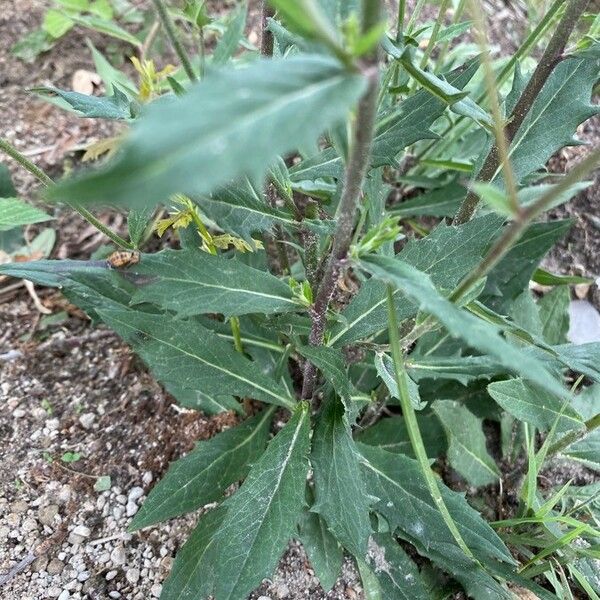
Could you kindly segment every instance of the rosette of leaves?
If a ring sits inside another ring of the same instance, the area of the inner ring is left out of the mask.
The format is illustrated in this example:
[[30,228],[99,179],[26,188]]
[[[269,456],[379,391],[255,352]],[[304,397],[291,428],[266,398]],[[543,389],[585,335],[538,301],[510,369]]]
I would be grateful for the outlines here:
[[[437,23],[418,30],[415,15],[404,30],[387,26],[378,2],[274,1],[266,16],[261,57],[243,37],[245,7],[222,26],[214,55],[183,56],[185,70],[172,71],[141,114],[130,109],[136,99],[117,83],[108,98],[77,105],[97,117],[122,118],[132,125],[116,153],[97,169],[86,170],[49,187],[48,198],[86,206],[107,201],[129,211],[130,248],[142,253],[118,268],[102,261],[42,261],[1,266],[0,272],[58,288],[73,302],[121,335],[180,404],[212,414],[234,410],[239,424],[198,445],[173,464],[130,524],[134,531],[201,508],[196,529],[179,552],[161,597],[243,600],[273,571],[291,539],[300,540],[324,589],[331,589],[340,573],[344,552],[356,560],[367,598],[443,598],[461,590],[472,598],[509,598],[524,587],[540,598],[564,597],[569,586],[597,597],[597,580],[589,571],[598,557],[597,506],[572,507],[573,487],[542,493],[535,484],[546,459],[561,453],[596,470],[600,462],[594,431],[598,424],[597,387],[569,387],[575,373],[589,382],[600,380],[600,344],[566,344],[568,285],[574,281],[538,269],[548,249],[570,229],[570,221],[535,222],[539,214],[576,194],[597,153],[561,179],[541,182],[541,168],[554,151],[572,142],[576,128],[597,110],[589,102],[598,74],[598,51],[592,42],[579,54],[561,53],[583,10],[581,2],[555,3],[495,83],[513,77],[512,90],[496,107],[497,87],[480,88],[478,70],[494,74],[485,57],[463,47],[447,52],[452,37],[476,27],[466,20],[443,29],[444,1]],[[528,75],[520,74],[519,63],[548,30],[556,32],[547,44],[561,59]],[[475,190],[483,199],[461,224],[417,222],[417,216],[451,217],[467,195],[468,177],[480,180]],[[155,218],[162,235],[170,227],[181,248],[144,253],[144,241],[160,206],[176,210]],[[492,522],[485,498],[496,496],[501,482],[515,492],[515,519]],[[521,123],[505,143],[508,157],[489,178],[480,166],[502,146],[498,133],[516,118]],[[465,489],[492,491],[463,496],[441,480],[442,466],[452,470]],[[542,279],[556,289],[539,300],[531,293],[529,282]],[[398,203],[390,193],[393,185],[411,199]],[[174,26],[169,12],[160,14],[168,33]],[[208,17],[186,21],[201,30]]]

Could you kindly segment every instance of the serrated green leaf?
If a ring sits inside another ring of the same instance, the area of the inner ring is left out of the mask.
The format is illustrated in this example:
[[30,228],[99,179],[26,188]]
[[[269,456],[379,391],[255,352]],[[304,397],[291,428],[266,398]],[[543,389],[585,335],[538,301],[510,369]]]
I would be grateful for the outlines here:
[[369,544],[368,563],[378,580],[381,591],[382,600],[431,600],[425,588],[417,567],[391,535],[379,533],[373,535]]
[[302,346],[297,348],[297,351],[315,365],[332,385],[335,390],[344,400],[348,400],[354,391],[346,372],[346,367],[343,355],[341,351],[337,349],[320,346]]
[[173,395],[179,404],[185,407],[203,412],[208,415],[214,415],[229,411],[233,411],[243,416],[244,411],[239,401],[230,395],[223,395],[216,393],[208,393],[202,390],[181,388],[175,384],[164,385],[168,392]]
[[98,320],[97,309],[128,306],[134,289],[133,285],[127,282],[116,272],[108,268],[106,261],[45,260],[22,263],[13,263],[5,265],[0,265],[0,273],[29,280],[41,285],[59,288],[72,303],[78,306],[94,319]]
[[318,578],[322,588],[327,592],[332,588],[341,572],[343,557],[343,550],[329,530],[324,520],[316,513],[307,510],[303,513],[299,528],[299,538],[306,552]]
[[[396,531],[415,546],[420,553],[447,568],[459,581],[469,583],[470,593],[475,597],[486,597],[491,593],[496,593],[495,598],[510,598],[482,567],[466,557],[453,538],[432,498],[422,473],[416,460],[359,443],[359,449],[364,458],[363,471],[369,492],[380,499],[374,508],[386,518],[392,531]],[[500,539],[478,513],[468,505],[463,496],[451,490],[439,481],[439,487],[446,505],[468,547],[484,565],[501,561],[514,565],[514,560]]]
[[334,397],[326,402],[318,420],[313,434],[311,460],[315,485],[315,503],[312,510],[322,516],[335,538],[350,552],[359,558],[366,557],[368,539],[371,532],[368,498],[359,468],[358,453],[350,432],[350,428],[343,404]]
[[137,248],[142,241],[145,232],[150,223],[153,211],[149,208],[138,210],[131,210],[127,216],[127,226],[130,239],[133,245]]
[[16,198],[4,197],[0,199],[0,231],[5,231],[21,225],[31,224],[54,219],[41,210]]
[[87,118],[96,118],[116,120],[129,120],[134,116],[131,111],[130,100],[122,91],[115,87],[114,92],[112,96],[97,96],[79,93],[72,91],[61,90],[53,87],[35,87],[30,90],[42,98],[52,100],[58,98],[65,102],[58,105]]
[[[598,108],[590,104],[593,86],[598,79],[598,67],[597,60],[586,58],[566,58],[556,66],[533,103],[522,124],[515,135],[509,149],[509,156],[515,177],[519,181],[534,171],[544,166],[548,159],[558,150],[564,146],[573,144],[573,137],[579,124],[598,112]],[[498,171],[491,180],[498,180]]]
[[217,389],[223,395],[246,396],[288,408],[293,408],[295,404],[283,387],[272,379],[258,373],[252,362],[211,331],[194,321],[175,320],[169,315],[143,313],[138,311],[117,308],[98,311],[99,317],[128,342],[149,366],[159,380],[188,389]]
[[[268,206],[263,199],[258,198],[249,188],[230,185],[217,191],[211,196],[201,196],[194,199],[204,213],[224,230],[239,236],[252,245],[252,234],[272,230],[274,224],[291,227],[298,227],[299,223],[287,212],[281,209]],[[308,220],[301,222],[311,228],[311,222],[318,229],[322,229],[324,225]]]
[[265,169],[280,155],[312,142],[326,127],[344,117],[363,92],[367,81],[361,76],[348,73],[337,61],[320,56],[304,55],[287,59],[257,60],[245,69],[226,69],[215,71],[190,88],[185,96],[167,101],[156,102],[138,122],[124,143],[120,153],[106,168],[79,178],[72,178],[52,188],[50,195],[57,199],[75,199],[79,202],[104,202],[107,197],[113,202],[131,206],[150,205],[165,201],[171,194],[181,192],[191,195],[209,193],[239,176],[248,175],[258,181]]
[[419,304],[420,309],[433,315],[443,324],[452,336],[461,338],[472,347],[491,356],[510,371],[521,374],[550,392],[566,398],[567,392],[563,387],[539,361],[526,354],[523,350],[506,342],[500,335],[500,328],[490,324],[459,308],[439,294],[428,275],[404,262],[394,258],[370,255],[360,260],[363,268],[379,279],[403,291],[410,300]]
[[234,54],[238,46],[243,35],[246,22],[247,12],[247,5],[244,1],[230,21],[223,35],[217,44],[212,56],[212,64],[216,66],[224,65]]
[[309,464],[308,463],[310,420],[308,405],[304,403],[298,406],[291,419],[269,444],[266,451],[252,467],[248,476],[238,491],[226,501],[227,514],[215,537],[216,554],[219,558],[216,570],[214,596],[220,600],[243,600],[266,577],[271,576],[282,553],[293,536],[303,508]]
[[389,212],[392,215],[400,217],[415,216],[426,216],[445,217],[454,215],[465,195],[465,188],[457,182],[453,182],[444,186],[422,194],[394,206]]
[[512,379],[504,381],[496,382],[488,385],[487,389],[492,398],[505,410],[520,420],[530,423],[542,431],[549,431],[558,419],[557,432],[563,432],[573,429],[580,429],[584,425],[581,417],[573,407],[569,405],[564,406],[564,402],[548,392],[521,379]]
[[273,410],[267,410],[243,422],[236,427],[223,431],[207,441],[199,441],[193,450],[184,457],[171,464],[166,474],[154,487],[130,525],[129,530],[134,531],[192,511],[219,499],[228,486],[245,477],[254,461],[258,459],[266,447]]
[[486,448],[486,439],[482,429],[482,421],[461,404],[452,400],[437,400],[432,405],[433,410],[443,425],[448,437],[448,449],[447,454],[450,465],[472,485],[481,486],[497,482],[499,477],[499,470]]
[[237,260],[211,255],[200,250],[189,249],[185,250],[165,250],[155,254],[143,255],[139,263],[128,270],[134,278],[140,277],[139,289],[132,298],[132,303],[150,302],[175,312],[183,317],[199,314],[220,313],[226,317],[251,313],[267,314],[300,310],[300,306],[294,301],[289,286],[269,273],[252,268]]
[[570,219],[533,224],[525,232],[521,238],[492,270],[488,275],[485,292],[494,298],[493,307],[499,310],[506,310],[508,304],[518,297],[527,287],[532,276],[543,257],[567,232],[573,223]]
[[221,506],[202,515],[196,527],[182,548],[177,554],[171,571],[163,586],[161,596],[162,600],[187,600],[191,598],[204,598],[210,594],[214,580],[214,571],[217,565],[215,554],[214,537],[225,516],[225,509]]
[[[405,421],[402,416],[382,419],[370,427],[356,433],[356,440],[360,443],[378,447],[389,452],[403,454],[414,458],[414,454]],[[437,415],[430,413],[418,413],[416,417],[428,457],[434,459],[446,451],[447,446],[445,433]]]
[[[444,289],[451,289],[480,261],[484,252],[492,240],[500,230],[503,219],[495,215],[489,215],[471,220],[462,226],[448,226],[442,223],[426,237],[417,241],[410,241],[397,256],[398,260],[403,260],[430,275],[434,283]],[[386,285],[372,278],[363,284],[359,292],[347,307],[341,314],[344,321],[332,328],[329,344],[337,346],[368,337],[387,328]],[[396,289],[394,296],[397,314],[400,321],[416,314],[418,308],[409,301],[405,295]]]
[[[392,398],[398,400],[400,396],[394,370],[394,365],[391,357],[384,353],[376,353],[374,361],[375,367],[379,376],[387,388]],[[407,381],[411,403],[416,410],[422,410],[426,405],[420,398],[418,385],[408,376]]]
[[505,372],[504,368],[495,360],[486,356],[453,356],[448,358],[434,355],[424,356],[411,355],[405,363],[407,371],[416,382],[422,379],[450,379],[455,380],[465,385],[476,379],[489,378],[496,374]]
[[538,303],[540,317],[542,325],[542,335],[546,342],[550,344],[555,345],[566,343],[566,338],[569,328],[569,315],[570,293],[568,286],[561,286],[555,288],[541,298]]
[[[570,445],[562,453],[595,469],[600,471],[600,430],[596,429],[586,434],[584,438]],[[573,398],[573,406],[586,421],[595,418],[600,412],[600,384],[596,384],[587,388]]]
[[[371,157],[371,166],[374,168],[387,165],[395,165],[397,155],[406,147],[422,139],[427,139],[436,137],[430,128],[443,113],[446,107],[445,103],[423,90],[411,96],[392,109],[385,110],[378,116]],[[315,156],[307,158],[290,169],[290,177],[293,182],[316,179],[322,177],[340,177],[343,172],[343,162],[334,148],[327,148]],[[470,62],[454,70],[446,75],[448,82],[460,89],[466,85],[478,69],[479,64],[476,60]]]

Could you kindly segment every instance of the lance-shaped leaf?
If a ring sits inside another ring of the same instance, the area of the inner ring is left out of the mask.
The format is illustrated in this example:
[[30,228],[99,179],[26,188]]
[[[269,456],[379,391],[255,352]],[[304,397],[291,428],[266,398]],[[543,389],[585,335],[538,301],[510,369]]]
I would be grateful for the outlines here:
[[83,117],[117,120],[130,120],[133,116],[131,108],[131,103],[127,95],[115,87],[113,96],[96,96],[49,87],[38,87],[31,90],[43,98],[61,107],[78,114]]
[[[252,244],[251,235],[256,232],[270,231],[274,225],[278,225],[297,228],[300,224],[291,214],[281,209],[268,206],[264,200],[260,198],[248,187],[230,185],[220,189],[210,196],[199,196],[194,199],[205,214],[224,230],[235,234]],[[302,225],[316,231],[330,231],[329,222],[306,219],[302,221]]]
[[178,320],[167,314],[150,314],[124,309],[98,310],[101,319],[127,341],[149,366],[159,380],[188,389],[217,389],[220,393],[254,398],[291,409],[295,403],[280,384],[258,372],[253,362],[248,359],[211,331],[194,321]]
[[290,287],[269,273],[252,268],[237,260],[212,255],[198,250],[191,249],[179,251],[171,250],[143,256],[140,262],[127,272],[140,277],[139,290],[133,295],[133,303],[150,302],[175,312],[182,317],[210,313],[220,313],[227,317],[252,313],[269,313],[292,311],[300,308],[293,299]]
[[406,368],[411,377],[417,381],[424,379],[453,379],[465,385],[476,379],[483,378],[488,379],[496,374],[505,372],[504,368],[498,361],[486,356],[455,356],[449,357],[432,355],[424,356],[411,355],[406,362]]
[[317,422],[312,441],[311,461],[315,485],[315,503],[312,509],[323,517],[334,536],[349,552],[362,560],[366,556],[368,539],[371,531],[367,493],[361,475],[356,447],[350,432],[350,428],[343,404],[337,398],[333,397],[326,402]]
[[[422,139],[435,138],[436,136],[430,128],[446,109],[447,104],[423,89],[403,101],[398,106],[383,112],[378,116],[371,158],[371,167],[376,167],[396,164],[396,156],[406,147]],[[290,177],[293,182],[316,179],[322,177],[340,177],[343,172],[343,161],[334,148],[327,148],[318,154],[302,161],[290,169]],[[447,74],[447,82],[460,89],[465,86],[477,71],[479,64],[477,60],[473,60]]]
[[540,320],[542,325],[542,333],[544,340],[548,343],[553,345],[562,344],[567,341],[566,337],[569,329],[569,316],[570,292],[567,286],[563,285],[555,288],[543,296],[538,303]]
[[447,454],[450,465],[472,485],[481,486],[497,482],[499,475],[499,470],[486,448],[486,439],[482,429],[482,421],[461,404],[452,400],[439,400],[433,403],[432,407],[442,423],[447,435],[449,444]]
[[195,390],[182,388],[173,383],[165,386],[170,394],[174,396],[179,404],[185,407],[203,412],[208,415],[218,414],[229,411],[234,411],[243,416],[244,411],[240,403],[232,396],[217,394],[213,392],[209,393],[199,390]]
[[6,231],[18,226],[23,225],[47,221],[53,218],[41,210],[16,198],[9,198],[0,198],[0,231]]
[[271,576],[277,562],[295,531],[304,505],[309,450],[310,420],[308,405],[304,403],[298,406],[291,419],[270,443],[261,458],[253,465],[247,478],[239,490],[226,501],[227,515],[215,537],[215,544],[218,558],[214,596],[220,600],[243,600],[266,577]]
[[549,431],[557,420],[557,429],[559,433],[574,429],[580,429],[584,427],[583,419],[571,405],[544,390],[521,379],[509,379],[509,380],[491,383],[487,388],[490,395],[502,408],[520,420],[531,424],[543,431]]
[[212,65],[217,66],[224,65],[234,54],[243,36],[247,15],[247,3],[244,2],[230,21],[223,35],[215,47],[212,57]]
[[451,335],[462,339],[472,347],[491,356],[510,371],[521,374],[550,392],[565,398],[568,394],[563,387],[540,362],[519,348],[510,344],[501,337],[499,328],[478,318],[457,306],[439,294],[428,275],[404,262],[393,258],[374,255],[368,255],[361,260],[361,265],[375,277],[399,289],[423,310],[437,318],[445,327]]
[[508,305],[520,295],[527,287],[532,276],[543,257],[567,232],[574,222],[570,220],[563,220],[532,224],[519,240],[488,275],[485,292],[494,300],[494,308],[501,310],[507,310]]
[[214,536],[222,522],[225,515],[225,508],[221,506],[202,515],[196,527],[182,548],[177,554],[171,571],[163,586],[161,596],[162,600],[186,600],[190,598],[205,598],[211,593],[214,582],[214,573],[218,559],[215,555]]
[[155,486],[130,525],[129,530],[134,531],[194,510],[219,499],[228,486],[245,477],[251,465],[262,453],[267,443],[273,410],[269,409],[245,421],[238,426],[220,433],[207,441],[200,441],[189,454],[173,463],[161,481]]
[[97,310],[116,307],[125,307],[129,304],[134,288],[132,284],[124,280],[119,273],[108,268],[106,261],[44,260],[21,263],[13,263],[5,265],[0,265],[0,273],[29,280],[41,285],[59,288],[70,301],[81,308],[94,320],[98,320]]
[[456,182],[452,182],[440,188],[435,189],[402,202],[394,206],[389,212],[392,215],[400,217],[415,216],[430,216],[441,217],[452,216],[456,213],[461,201],[465,196],[465,187]]
[[338,394],[347,401],[353,392],[353,387],[347,375],[343,354],[340,350],[321,346],[302,346],[297,348],[298,352],[316,366],[323,374],[327,380],[331,383],[337,394]]
[[318,578],[322,588],[327,592],[332,588],[341,572],[343,557],[343,550],[329,530],[323,518],[316,513],[307,510],[303,514],[299,527],[299,538],[306,552]]
[[[414,458],[414,454],[405,421],[402,416],[382,419],[370,427],[357,433],[355,438],[363,444],[375,446],[392,453],[405,454]],[[437,416],[432,413],[418,413],[416,417],[428,457],[435,459],[445,452],[447,446],[444,430]]]
[[[470,220],[472,221],[458,227],[441,224],[425,238],[409,242],[396,257],[431,275],[433,282],[444,289],[452,289],[481,259],[482,255],[501,227],[503,219],[493,215]],[[359,292],[342,314],[344,321],[333,327],[329,343],[336,346],[345,344],[367,337],[388,328],[385,285],[373,278],[363,284]],[[415,315],[418,309],[399,289],[393,292],[399,321]]]
[[418,568],[396,541],[390,534],[373,534],[369,542],[369,551],[367,561],[378,580],[383,600],[428,600],[430,597],[421,578]]
[[[502,593],[502,588],[480,565],[467,558],[456,543],[431,496],[429,489],[416,460],[400,455],[390,453],[375,447],[357,444],[363,457],[363,472],[369,492],[380,500],[372,507],[383,515],[389,523],[391,529],[414,545],[420,554],[428,557],[448,571],[469,589],[473,597],[487,597],[492,592],[496,594],[490,597],[509,599],[511,595]],[[462,495],[447,488],[442,482],[437,482],[446,505],[466,544],[483,564],[496,564],[500,560],[514,565],[514,560],[504,544],[482,517],[470,506]]]
[[[597,60],[590,58],[569,58],[560,62],[554,69],[530,109],[514,137],[509,150],[509,156],[516,179],[520,181],[529,174],[542,167],[555,152],[564,146],[578,143],[573,137],[579,124],[598,112],[599,108],[590,103],[593,88],[598,78],[598,67]],[[497,180],[499,172],[492,178]]]
[[[590,432],[582,439],[570,445],[563,453],[574,459],[581,461],[585,464],[596,470],[600,470],[600,430],[596,429]],[[574,398],[573,405],[579,412],[586,421],[595,418],[600,412],[600,385],[596,384],[587,388]]]
[[158,100],[137,123],[123,145],[120,154],[106,168],[79,178],[72,178],[53,188],[50,195],[57,199],[103,202],[109,197],[112,202],[134,206],[153,204],[165,201],[174,193],[181,192],[190,195],[209,193],[241,175],[248,175],[257,180],[278,156],[315,141],[319,134],[332,124],[342,119],[359,98],[366,85],[364,77],[349,72],[334,59],[321,56],[304,55],[287,59],[257,60],[243,69],[222,69],[209,74],[180,98]]
[[[398,400],[400,395],[395,377],[393,361],[390,356],[384,353],[376,353],[374,362],[378,375],[384,383],[393,399]],[[416,410],[422,410],[426,405],[420,398],[418,385],[408,376],[407,382],[411,403]]]

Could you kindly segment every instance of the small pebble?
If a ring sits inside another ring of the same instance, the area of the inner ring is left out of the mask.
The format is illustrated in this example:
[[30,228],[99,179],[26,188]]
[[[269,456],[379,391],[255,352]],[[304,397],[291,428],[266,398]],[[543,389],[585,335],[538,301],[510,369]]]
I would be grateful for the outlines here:
[[112,512],[114,517],[118,522],[122,517],[124,512],[122,507],[120,506],[115,506]]
[[116,498],[117,502],[122,505],[126,505],[127,501],[127,496],[123,495],[124,494],[118,494]]
[[121,593],[115,590],[116,591],[113,591],[109,592],[109,597],[115,599],[121,598]]
[[126,554],[124,549],[122,546],[118,546],[114,548],[110,555],[110,559],[114,565],[121,565],[125,563],[126,559]]
[[[53,575],[57,575],[63,572],[64,567],[64,563],[56,558],[53,558],[48,564],[46,569],[49,574]],[[65,553],[60,553],[63,554]]]
[[67,600],[70,598],[70,594],[68,590],[63,590],[60,595],[59,594],[58,600]]
[[152,472],[148,471],[147,471],[143,474],[142,481],[142,482],[144,486],[148,486],[152,481],[153,480],[153,476]]
[[47,589],[46,593],[47,597],[54,598],[58,598],[62,592],[61,588],[54,586],[52,586]]
[[131,489],[128,495],[128,501],[130,502],[134,502],[144,495],[144,489],[136,486]]
[[126,578],[131,584],[135,584],[139,581],[140,575],[140,571],[137,569],[131,568],[126,571]]
[[21,527],[23,532],[28,533],[32,531],[34,531],[38,529],[38,525],[37,521],[33,518],[29,517],[25,519],[24,520]]
[[51,504],[47,506],[41,507],[38,511],[38,518],[41,523],[45,525],[53,525],[54,519],[58,513],[58,506],[55,504]]
[[135,502],[131,501],[127,503],[126,509],[126,513],[127,517],[131,517],[135,515],[136,514],[138,510],[138,506]]
[[70,534],[68,539],[71,544],[80,544],[84,542],[91,534],[91,530],[87,527],[83,525],[79,525],[73,529],[73,530]]
[[89,571],[84,570],[84,571],[79,572],[77,577],[78,581],[83,582],[89,579],[90,575]]
[[111,570],[106,573],[105,578],[108,581],[110,581],[115,578],[118,572],[116,571],[118,570]]
[[94,413],[83,413],[79,418],[80,423],[84,429],[90,429],[92,426],[95,420],[96,416]]
[[159,598],[161,594],[162,590],[162,585],[160,584],[154,584],[151,588],[151,593],[153,597]]

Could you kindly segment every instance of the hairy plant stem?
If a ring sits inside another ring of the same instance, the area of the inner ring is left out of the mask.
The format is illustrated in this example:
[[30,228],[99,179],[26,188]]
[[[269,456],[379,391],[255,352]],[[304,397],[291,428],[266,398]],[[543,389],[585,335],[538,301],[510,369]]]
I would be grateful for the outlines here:
[[[567,42],[580,17],[588,4],[589,0],[570,0],[568,5],[537,66],[509,117],[505,130],[506,139],[510,143],[517,132],[548,78],[562,57]],[[501,158],[498,146],[494,145],[491,149],[478,175],[478,181],[489,182],[496,176]],[[454,224],[461,224],[470,221],[481,199],[471,190],[467,195],[454,219]]]
[[275,12],[273,8],[268,4],[267,0],[263,0],[261,12],[261,54],[264,56],[273,56],[274,40],[272,32],[268,28],[268,20],[274,16]]
[[431,495],[447,526],[458,545],[469,558],[476,559],[464,541],[443,499],[435,476],[430,467],[429,461],[420,431],[415,412],[411,402],[404,362],[403,354],[400,345],[398,330],[399,332],[396,310],[393,297],[393,288],[387,285],[387,300],[389,327],[389,337],[394,367],[394,374],[399,393],[402,412],[413,450],[429,489]]
[[[0,149],[17,162],[22,167],[33,175],[47,187],[54,185],[54,181],[41,169],[29,160],[5,139],[0,138]],[[66,204],[74,210],[87,221],[110,239],[118,246],[127,250],[134,250],[134,245],[125,240],[109,229],[90,212],[82,206],[73,202],[66,202]]]
[[197,77],[191,64],[190,59],[184,47],[179,39],[175,26],[170,16],[163,0],[153,0],[154,5],[166,34],[171,44],[181,63],[183,68],[191,82],[197,81]]
[[[365,73],[369,79],[368,87],[358,106],[354,129],[354,139],[345,171],[343,189],[337,212],[337,224],[333,236],[332,249],[324,268],[311,312],[312,322],[309,343],[314,346],[322,344],[326,323],[326,313],[333,295],[342,263],[346,258],[351,243],[362,186],[368,168],[373,138],[379,85],[379,74],[377,66],[377,54],[375,50],[367,59]],[[363,33],[368,31],[380,21],[380,0],[363,0],[363,14],[362,29]],[[302,398],[309,399],[313,398],[317,375],[317,368],[306,360],[303,377]]]

